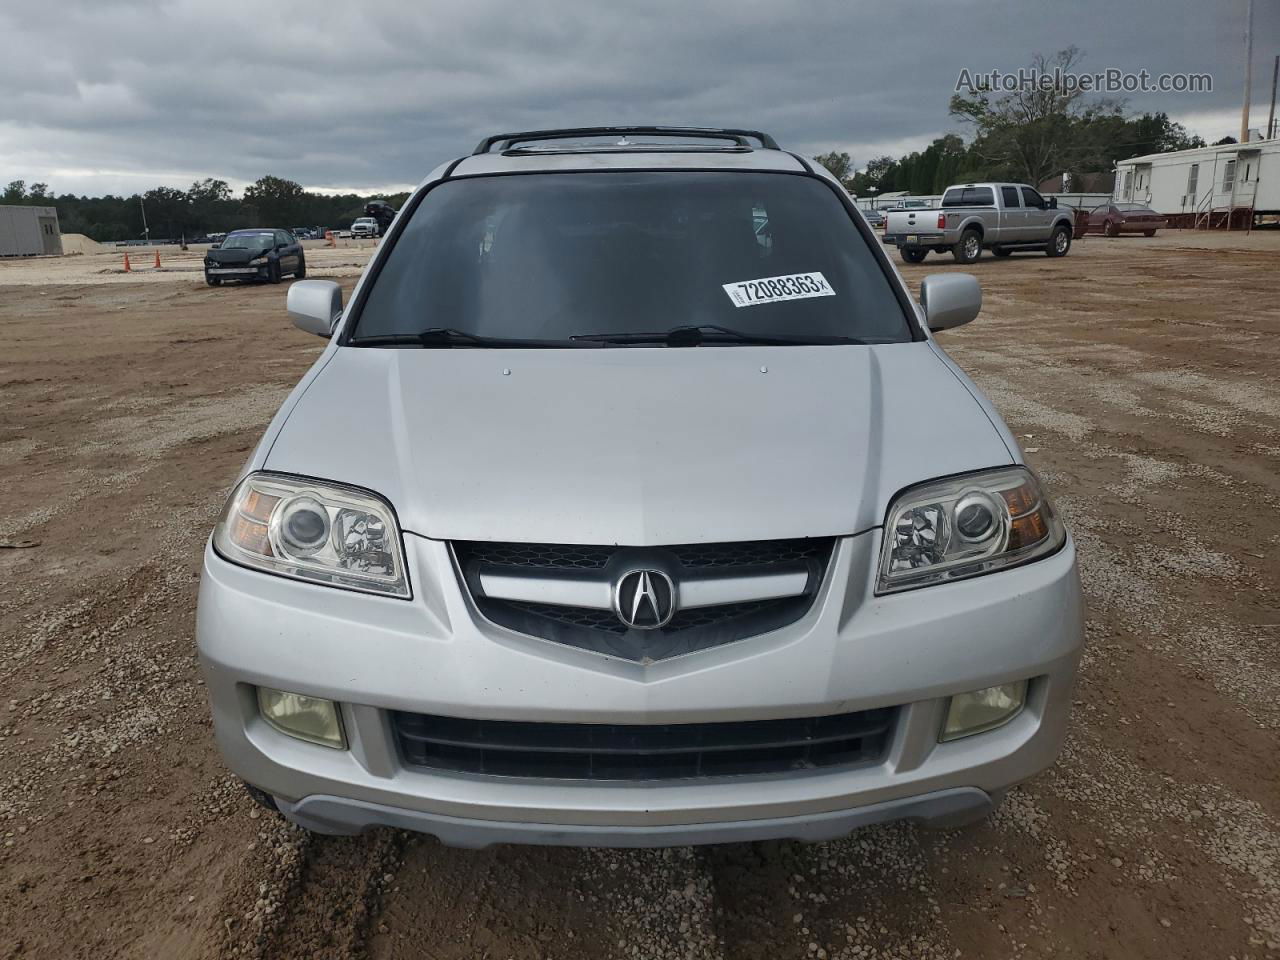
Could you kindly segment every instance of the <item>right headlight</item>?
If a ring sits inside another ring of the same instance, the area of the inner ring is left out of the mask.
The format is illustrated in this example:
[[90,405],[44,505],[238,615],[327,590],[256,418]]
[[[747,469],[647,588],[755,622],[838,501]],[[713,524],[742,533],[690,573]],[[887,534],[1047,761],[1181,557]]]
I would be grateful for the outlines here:
[[398,525],[388,502],[370,492],[341,485],[285,475],[258,472],[245,477],[231,495],[213,534],[214,547],[224,558],[246,566],[300,580],[403,598],[411,597]]
[[907,489],[891,504],[886,520],[876,593],[883,594],[974,576],[1023,564],[1055,552],[1065,541],[1065,529],[1034,475],[1026,467],[1016,466],[935,481]]

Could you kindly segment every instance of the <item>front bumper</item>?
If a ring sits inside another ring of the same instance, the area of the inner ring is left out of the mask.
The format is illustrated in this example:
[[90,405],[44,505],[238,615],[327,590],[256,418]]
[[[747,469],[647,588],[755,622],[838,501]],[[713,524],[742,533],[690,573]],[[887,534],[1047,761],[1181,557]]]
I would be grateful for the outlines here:
[[[1072,543],[1052,557],[1003,573],[881,598],[872,595],[879,532],[841,539],[813,608],[798,622],[771,633],[654,664],[629,663],[515,633],[484,621],[459,585],[446,543],[405,535],[413,601],[362,595],[245,570],[206,550],[196,634],[220,747],[236,774],[274,796],[284,815],[316,830],[350,833],[381,824],[419,829],[461,846],[511,842],[659,845],[786,837],[825,839],[866,823],[903,817],[942,822],[981,815],[1004,790],[1052,764],[1064,735],[1083,632],[1080,592]],[[473,718],[585,723],[686,723],[826,715],[887,706],[900,707],[885,755],[876,763],[779,775],[631,782],[494,777],[445,772],[407,764],[399,752],[388,710]],[[339,701],[350,748],[340,751],[292,739],[269,726],[257,712],[256,684]],[[937,742],[949,695],[1025,678],[1033,680],[1024,711],[998,730],[946,743]]]
[[205,271],[208,275],[233,278],[238,277],[255,277],[265,273],[268,268],[263,266],[216,267],[205,266]]

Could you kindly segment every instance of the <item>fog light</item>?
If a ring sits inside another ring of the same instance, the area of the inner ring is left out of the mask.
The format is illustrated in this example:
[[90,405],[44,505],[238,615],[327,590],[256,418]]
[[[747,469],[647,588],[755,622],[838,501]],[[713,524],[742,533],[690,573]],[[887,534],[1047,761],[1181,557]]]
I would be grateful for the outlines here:
[[991,730],[1008,722],[1023,708],[1026,699],[1027,681],[1021,680],[951,697],[947,718],[939,740],[948,741]]
[[286,735],[313,743],[339,749],[345,749],[346,744],[336,704],[330,700],[259,687],[257,691],[260,713],[269,724]]

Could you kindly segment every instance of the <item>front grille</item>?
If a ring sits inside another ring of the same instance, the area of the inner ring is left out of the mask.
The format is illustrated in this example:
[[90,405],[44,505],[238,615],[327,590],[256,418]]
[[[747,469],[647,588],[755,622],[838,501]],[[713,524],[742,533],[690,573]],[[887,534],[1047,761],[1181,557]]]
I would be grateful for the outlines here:
[[[831,538],[815,539],[792,539],[675,545],[658,549],[670,555],[686,570],[700,570],[713,568],[765,566],[810,559],[830,550]],[[461,560],[547,570],[603,570],[618,552],[627,547],[474,541],[455,541],[454,546]]]
[[[528,635],[637,662],[656,661],[759,635],[800,620],[812,605],[833,551],[834,537],[678,545],[648,548],[583,545],[456,541],[452,545],[461,572],[479,611],[492,622]],[[487,597],[479,586],[479,571],[553,577],[597,574],[606,580],[611,572],[640,557],[667,570],[678,584],[683,576],[747,576],[799,570],[808,573],[808,586],[803,595],[679,610],[666,627],[656,630],[631,629],[608,610]]]
[[475,720],[395,712],[391,720],[404,761],[409,765],[462,773],[515,777],[593,780],[659,780],[761,775],[875,763],[883,759],[896,717],[896,707],[821,717],[738,722],[648,725],[557,723]]

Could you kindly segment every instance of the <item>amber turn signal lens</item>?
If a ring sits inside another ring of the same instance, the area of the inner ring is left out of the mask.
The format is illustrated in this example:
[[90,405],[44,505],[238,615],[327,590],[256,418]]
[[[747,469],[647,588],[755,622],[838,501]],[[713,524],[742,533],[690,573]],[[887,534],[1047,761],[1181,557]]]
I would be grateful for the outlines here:
[[230,528],[230,539],[234,544],[243,549],[266,556],[272,556],[267,525],[249,519],[241,515],[233,516]]
[[273,509],[281,498],[262,493],[260,491],[251,489],[240,507],[239,512],[249,519],[265,524],[269,521]]
[[1029,484],[1023,484],[1019,486],[1001,491],[1009,510],[1011,517],[1016,518],[1034,509],[1038,502],[1038,494]]
[[1041,512],[1037,510],[1036,512],[1016,518],[1011,523],[1007,549],[1011,551],[1034,545],[1044,539],[1048,534],[1048,527]]

